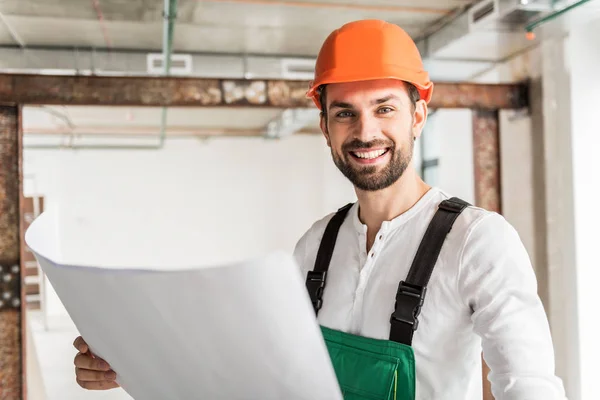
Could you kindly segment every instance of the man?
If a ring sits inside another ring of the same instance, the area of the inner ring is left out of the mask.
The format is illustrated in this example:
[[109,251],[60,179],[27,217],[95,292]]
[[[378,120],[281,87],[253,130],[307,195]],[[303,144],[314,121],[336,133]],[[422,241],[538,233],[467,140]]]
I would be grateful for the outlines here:
[[[336,166],[354,184],[358,201],[314,223],[298,242],[294,253],[299,262],[344,394],[352,399],[372,398],[472,400],[482,399],[481,350],[491,370],[489,377],[496,400],[552,400],[565,398],[561,381],[554,375],[554,355],[548,323],[537,291],[535,277],[527,254],[515,230],[499,215],[470,205],[422,182],[412,163],[414,141],[419,138],[427,117],[427,107],[433,88],[414,42],[400,27],[382,21],[367,20],[350,23],[333,32],[324,43],[318,56],[315,77],[307,94],[322,111],[321,127]],[[81,351],[76,357],[78,383],[92,390],[117,387],[108,365],[89,356],[85,342],[79,337],[74,344]]]

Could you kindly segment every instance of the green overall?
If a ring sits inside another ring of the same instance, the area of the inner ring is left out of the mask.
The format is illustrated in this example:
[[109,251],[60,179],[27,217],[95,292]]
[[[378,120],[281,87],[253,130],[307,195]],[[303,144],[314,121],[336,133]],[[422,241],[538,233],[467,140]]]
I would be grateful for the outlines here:
[[[389,340],[374,339],[355,335],[323,327],[321,329],[345,400],[415,400],[416,393],[415,358],[411,345],[414,332],[418,326],[418,316],[422,308],[426,292],[426,287],[445,239],[455,220],[469,204],[455,197],[441,202],[424,235],[405,281],[400,282],[395,301],[395,309],[390,318],[390,335]],[[317,256],[314,270],[309,272],[307,276],[306,285],[316,314],[322,306],[322,297],[326,282],[327,272],[339,230],[352,204],[348,204],[336,213],[327,225]]]

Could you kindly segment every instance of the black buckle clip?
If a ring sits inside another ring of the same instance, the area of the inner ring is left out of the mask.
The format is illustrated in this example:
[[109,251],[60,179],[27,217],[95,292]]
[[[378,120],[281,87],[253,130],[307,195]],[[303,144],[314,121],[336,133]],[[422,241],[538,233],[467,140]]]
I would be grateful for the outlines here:
[[413,326],[412,327],[413,331],[416,331],[418,327],[418,317],[423,306],[426,293],[426,287],[421,287],[414,285],[408,284],[403,281],[401,281],[398,287],[396,298],[395,309],[390,318],[390,323],[402,322]]
[[306,285],[312,303],[316,312],[321,308],[322,304],[322,297],[326,279],[327,271],[309,271],[307,275]]
[[449,212],[458,213],[462,212],[462,211],[466,206],[466,205],[451,198],[443,201],[439,204],[438,208]]

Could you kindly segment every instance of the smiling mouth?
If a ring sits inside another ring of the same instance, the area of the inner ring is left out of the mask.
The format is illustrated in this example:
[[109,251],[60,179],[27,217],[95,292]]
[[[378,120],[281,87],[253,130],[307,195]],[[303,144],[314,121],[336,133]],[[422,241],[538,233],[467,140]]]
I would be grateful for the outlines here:
[[367,151],[351,151],[349,152],[354,158],[362,160],[374,160],[379,158],[385,155],[389,151],[389,147],[384,149],[375,150]]

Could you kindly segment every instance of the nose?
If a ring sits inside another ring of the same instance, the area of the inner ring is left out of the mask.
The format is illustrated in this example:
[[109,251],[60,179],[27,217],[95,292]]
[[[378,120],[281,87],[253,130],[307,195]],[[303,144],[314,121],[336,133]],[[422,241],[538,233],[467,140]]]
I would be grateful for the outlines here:
[[354,132],[354,137],[364,142],[367,142],[377,137],[379,133],[380,129],[379,124],[376,118],[368,113],[362,113],[357,120]]

